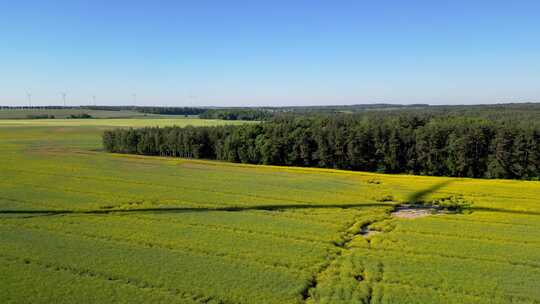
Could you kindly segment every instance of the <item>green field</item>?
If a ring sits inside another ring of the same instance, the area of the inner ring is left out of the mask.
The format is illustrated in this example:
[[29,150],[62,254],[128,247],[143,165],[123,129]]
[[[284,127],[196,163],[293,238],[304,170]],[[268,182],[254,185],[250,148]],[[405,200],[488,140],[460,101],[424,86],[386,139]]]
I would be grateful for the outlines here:
[[[540,182],[445,178],[376,174],[330,170],[242,165],[217,162],[110,154],[102,152],[100,132],[110,127],[172,125],[211,125],[225,122],[195,119],[149,119],[52,120],[1,120],[0,126],[0,298],[2,303],[381,303],[540,303]],[[395,218],[390,215],[394,205],[421,195],[427,200],[456,197],[471,204],[463,213],[434,215],[412,219]],[[379,233],[362,234],[368,228]]]
[[33,109],[0,109],[0,119],[24,119],[31,115],[31,116],[42,115],[51,115],[58,119],[62,119],[67,118],[71,115],[89,114],[94,118],[130,118],[137,117],[141,118],[146,116],[157,117],[158,115],[149,114],[133,111],[124,110],[118,111],[99,110],[81,109],[77,108],[69,109],[41,109],[35,108]]
[[24,127],[41,127],[42,129],[32,128],[28,130],[45,130],[44,127],[65,127],[74,128],[71,132],[76,133],[86,127],[91,127],[85,130],[93,134],[92,139],[92,145],[98,143],[97,148],[100,148],[101,130],[117,127],[134,127],[157,126],[161,127],[168,126],[185,126],[189,125],[196,126],[210,126],[224,124],[239,124],[248,122],[236,121],[223,121],[192,118],[174,118],[160,117],[158,118],[144,118],[122,119],[42,119],[0,120],[0,127],[15,127],[16,133]]

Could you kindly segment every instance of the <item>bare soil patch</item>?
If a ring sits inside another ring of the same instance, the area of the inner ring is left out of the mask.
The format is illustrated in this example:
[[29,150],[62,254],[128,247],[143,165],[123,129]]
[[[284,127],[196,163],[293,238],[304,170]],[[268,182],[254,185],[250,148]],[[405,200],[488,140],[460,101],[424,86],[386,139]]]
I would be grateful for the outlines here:
[[444,213],[447,213],[443,209],[433,206],[419,206],[407,205],[403,205],[397,207],[390,215],[397,218],[408,218],[410,219],[417,218]]

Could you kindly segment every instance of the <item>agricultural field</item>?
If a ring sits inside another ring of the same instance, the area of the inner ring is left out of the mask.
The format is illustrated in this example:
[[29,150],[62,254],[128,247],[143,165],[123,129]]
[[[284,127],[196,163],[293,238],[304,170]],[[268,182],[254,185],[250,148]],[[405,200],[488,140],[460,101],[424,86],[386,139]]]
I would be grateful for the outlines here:
[[22,127],[38,127],[27,130],[37,130],[46,127],[64,127],[73,128],[75,133],[84,129],[88,132],[92,134],[92,139],[95,139],[90,143],[97,148],[101,148],[101,131],[105,129],[109,129],[117,127],[138,127],[155,126],[159,127],[172,126],[210,126],[217,125],[251,123],[240,121],[224,121],[207,119],[189,118],[174,118],[161,117],[157,118],[108,119],[46,119],[42,120],[38,119],[4,120],[0,120],[0,127],[14,127],[17,131],[23,129]]
[[158,115],[149,114],[133,111],[123,110],[119,111],[97,110],[73,108],[71,109],[42,109],[35,108],[31,109],[0,109],[0,119],[25,119],[31,116],[37,117],[44,116],[54,116],[55,119],[63,119],[68,118],[72,115],[88,114],[95,118],[126,118],[139,117],[141,118],[146,116],[157,117]]
[[[244,165],[207,161],[103,153],[100,134],[106,129],[131,126],[200,125],[232,123],[214,120],[137,118],[131,119],[1,120],[0,127],[0,297],[2,303],[324,303],[540,303],[540,182],[469,179],[391,175],[333,170]],[[459,202],[459,211],[416,217],[395,217],[393,212],[397,205],[414,200],[430,202]]]

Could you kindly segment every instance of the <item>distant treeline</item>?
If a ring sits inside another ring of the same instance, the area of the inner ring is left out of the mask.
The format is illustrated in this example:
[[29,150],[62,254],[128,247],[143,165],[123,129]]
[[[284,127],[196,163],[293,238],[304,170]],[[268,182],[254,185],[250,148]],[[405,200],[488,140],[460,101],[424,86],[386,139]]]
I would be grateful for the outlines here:
[[332,168],[377,172],[448,176],[523,179],[538,179],[540,175],[540,128],[538,121],[521,119],[529,114],[523,113],[491,120],[479,117],[406,113],[377,113],[354,115],[283,116],[266,123],[211,127],[119,129],[107,131],[103,134],[103,143],[106,150],[112,152],[223,160],[244,163]]
[[165,115],[200,116],[200,118],[207,119],[236,120],[259,120],[257,121],[268,120],[274,116],[273,111],[254,108],[213,108],[191,107],[167,107],[135,106],[91,106],[69,107],[54,106],[36,107],[23,106],[19,107],[12,107],[0,106],[0,110],[17,110],[38,109],[42,110],[65,109],[91,110],[104,111],[129,111],[152,114]]
[[206,110],[202,108],[186,107],[136,107],[134,110],[143,113],[155,114],[166,115],[198,115],[204,113]]
[[219,108],[197,107],[171,107],[149,106],[85,106],[73,107],[47,106],[43,107],[39,106],[30,107],[26,106],[16,107],[0,106],[0,110],[37,109],[81,109],[115,111],[131,111],[150,114],[171,115],[197,115],[202,118],[211,119],[236,120],[255,120],[262,121],[285,115],[326,115],[337,114],[378,115],[382,114],[394,116],[404,114],[411,114],[428,115],[441,117],[446,116],[461,116],[490,119],[497,119],[520,116],[529,120],[540,119],[540,103],[516,103],[511,104],[465,105],[442,105],[436,106],[421,104],[402,105],[398,104],[370,104],[350,105],[316,106],[272,107],[241,107]]
[[186,107],[155,107],[133,106],[84,106],[85,109],[116,111],[126,110],[152,114],[167,115],[199,115],[200,118],[207,119],[236,120],[266,120],[272,117],[273,115],[270,111],[266,110],[245,108],[208,108]]
[[509,117],[519,117],[529,120],[540,119],[540,103],[520,103],[518,104],[501,104],[477,105],[433,106],[422,104],[401,105],[397,104],[375,104],[353,105],[329,106],[271,107],[262,107],[244,108],[240,107],[224,108],[193,108],[171,107],[134,107],[130,110],[146,113],[172,115],[199,115],[200,118],[209,119],[236,120],[264,121],[283,116],[294,115],[305,116],[339,114],[354,114],[362,116],[392,116],[417,114],[425,116],[448,117],[460,116],[464,117],[483,118],[493,120],[505,119]]
[[304,114],[309,113],[311,114],[316,113],[352,113],[375,110],[387,110],[410,109],[426,108],[431,106],[427,104],[409,104],[405,105],[401,104],[392,104],[379,103],[375,104],[366,104],[344,105],[329,105],[293,106],[271,107],[261,107],[257,109],[266,110],[273,112],[280,112]]
[[267,120],[273,117],[273,114],[269,111],[265,110],[253,109],[245,109],[240,108],[236,109],[208,109],[198,117],[205,119],[237,120],[260,121]]
[[58,106],[0,106],[0,110],[19,110],[28,109],[37,110],[37,109],[41,110],[45,110],[64,109],[71,109],[78,108],[78,107]]
[[75,119],[88,119],[93,118],[90,114],[86,113],[82,113],[78,114],[71,114],[66,118]]
[[29,119],[54,119],[55,117],[54,115],[46,114],[38,114],[34,115],[26,115],[26,118]]
[[203,108],[191,107],[170,107],[136,106],[82,106],[81,108],[93,110],[119,111],[132,111],[151,114],[170,115],[198,115],[205,112],[207,110]]

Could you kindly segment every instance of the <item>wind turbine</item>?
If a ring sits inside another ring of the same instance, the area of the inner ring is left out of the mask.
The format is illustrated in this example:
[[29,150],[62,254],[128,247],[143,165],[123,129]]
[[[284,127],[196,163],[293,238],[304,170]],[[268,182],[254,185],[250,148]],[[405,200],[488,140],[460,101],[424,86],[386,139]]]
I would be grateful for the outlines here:
[[32,96],[31,92],[27,92],[26,95],[27,95],[27,99],[29,107],[32,107]]
[[187,95],[188,101],[188,106],[191,107],[195,107],[195,104],[198,97],[194,95],[189,95],[188,97]]
[[64,92],[61,93],[61,94],[63,101],[63,106],[66,107],[66,95],[68,95]]

